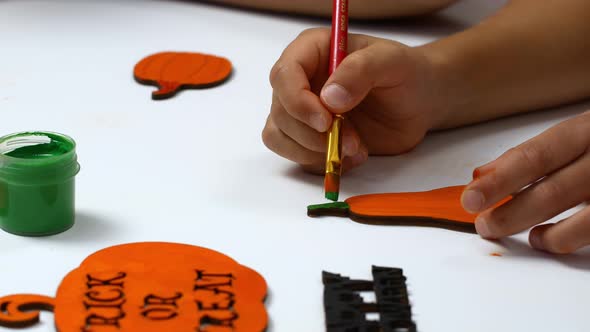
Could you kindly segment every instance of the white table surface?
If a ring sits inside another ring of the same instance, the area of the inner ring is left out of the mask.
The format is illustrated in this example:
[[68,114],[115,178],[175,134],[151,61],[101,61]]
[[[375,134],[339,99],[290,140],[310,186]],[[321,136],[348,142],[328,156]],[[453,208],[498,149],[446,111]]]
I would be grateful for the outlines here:
[[[70,135],[76,140],[82,169],[77,178],[77,223],[71,230],[53,237],[27,238],[0,232],[0,295],[31,293],[54,295],[61,279],[88,255],[106,246],[137,241],[171,241],[203,246],[223,252],[264,275],[271,290],[266,304],[271,320],[269,331],[324,331],[321,273],[322,269],[356,278],[370,278],[371,264],[403,268],[408,279],[414,317],[420,331],[588,331],[590,327],[590,251],[584,250],[572,256],[556,257],[529,249],[526,232],[497,243],[485,241],[475,235],[428,228],[367,226],[340,218],[308,219],[305,206],[322,202],[322,178],[304,173],[265,148],[260,137],[269,109],[271,91],[267,77],[270,68],[286,45],[304,28],[330,24],[326,21],[249,12],[184,1],[52,1],[0,0],[0,134],[31,130],[50,130]],[[374,192],[413,191],[468,182],[473,168],[556,123],[583,111],[589,104],[580,104],[431,135],[417,149],[404,156],[375,158],[343,179],[341,197]],[[163,50],[198,51],[229,57],[236,68],[232,80],[215,89],[184,91],[171,100],[155,102],[150,99],[151,87],[136,84],[131,77],[134,64],[146,55]],[[391,38],[414,46],[468,27],[500,6],[502,2],[472,0],[454,6],[439,18],[413,22],[369,24],[352,23],[351,31]],[[54,331],[52,314],[42,314],[42,323],[30,331]],[[491,257],[491,252],[501,252],[504,257]]]

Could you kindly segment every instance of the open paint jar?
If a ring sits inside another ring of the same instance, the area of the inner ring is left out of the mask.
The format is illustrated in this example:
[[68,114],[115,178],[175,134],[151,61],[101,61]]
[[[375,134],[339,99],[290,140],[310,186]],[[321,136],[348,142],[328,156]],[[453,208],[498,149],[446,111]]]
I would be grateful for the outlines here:
[[80,168],[75,150],[76,145],[73,139],[61,134],[45,132],[26,132],[0,137],[0,228],[14,234],[28,236],[41,236],[50,235],[62,232],[73,226],[75,217],[75,177]]

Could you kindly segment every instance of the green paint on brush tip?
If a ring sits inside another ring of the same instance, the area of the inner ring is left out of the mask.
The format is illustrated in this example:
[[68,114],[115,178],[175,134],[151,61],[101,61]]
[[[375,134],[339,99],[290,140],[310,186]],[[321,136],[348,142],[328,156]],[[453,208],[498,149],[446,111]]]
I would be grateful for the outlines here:
[[309,205],[308,208],[309,211],[324,209],[343,209],[348,210],[349,208],[349,204],[345,202],[333,202],[329,203],[319,204],[313,205]]
[[338,199],[339,193],[337,192],[326,192],[324,197],[335,202],[339,200]]

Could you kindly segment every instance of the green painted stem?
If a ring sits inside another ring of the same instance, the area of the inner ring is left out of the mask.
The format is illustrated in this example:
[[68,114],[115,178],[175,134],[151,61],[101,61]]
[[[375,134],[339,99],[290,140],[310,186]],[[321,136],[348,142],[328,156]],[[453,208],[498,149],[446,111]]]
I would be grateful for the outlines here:
[[344,217],[348,216],[350,207],[348,203],[344,202],[332,202],[328,203],[313,205],[309,205],[307,208],[308,216],[312,217],[321,216],[340,216]]

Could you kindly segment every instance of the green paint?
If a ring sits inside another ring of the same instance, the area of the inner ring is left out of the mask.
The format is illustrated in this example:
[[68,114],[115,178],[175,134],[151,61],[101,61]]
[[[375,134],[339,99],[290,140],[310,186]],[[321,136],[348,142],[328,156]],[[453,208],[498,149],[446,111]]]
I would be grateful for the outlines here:
[[318,204],[314,205],[310,205],[306,208],[310,211],[328,209],[337,209],[348,210],[350,205],[345,202],[332,202],[330,203]]
[[75,176],[79,170],[75,148],[75,142],[70,138],[61,134],[38,132],[29,132],[10,135],[0,138],[0,228],[11,233],[28,236],[41,236],[59,233],[69,229],[74,223],[75,215],[74,211],[75,199]]
[[65,154],[70,151],[75,147],[71,142],[62,140],[58,137],[54,135],[48,136],[45,136],[49,139],[49,143],[42,143],[20,147],[8,152],[4,153],[4,155],[17,158],[28,159],[37,159],[48,158]]
[[348,203],[344,202],[332,202],[328,203],[307,206],[307,212],[308,216],[312,217],[327,216],[336,216],[345,217],[349,216],[349,209],[350,207]]
[[339,200],[338,199],[339,193],[337,192],[326,192],[324,197],[335,202]]

